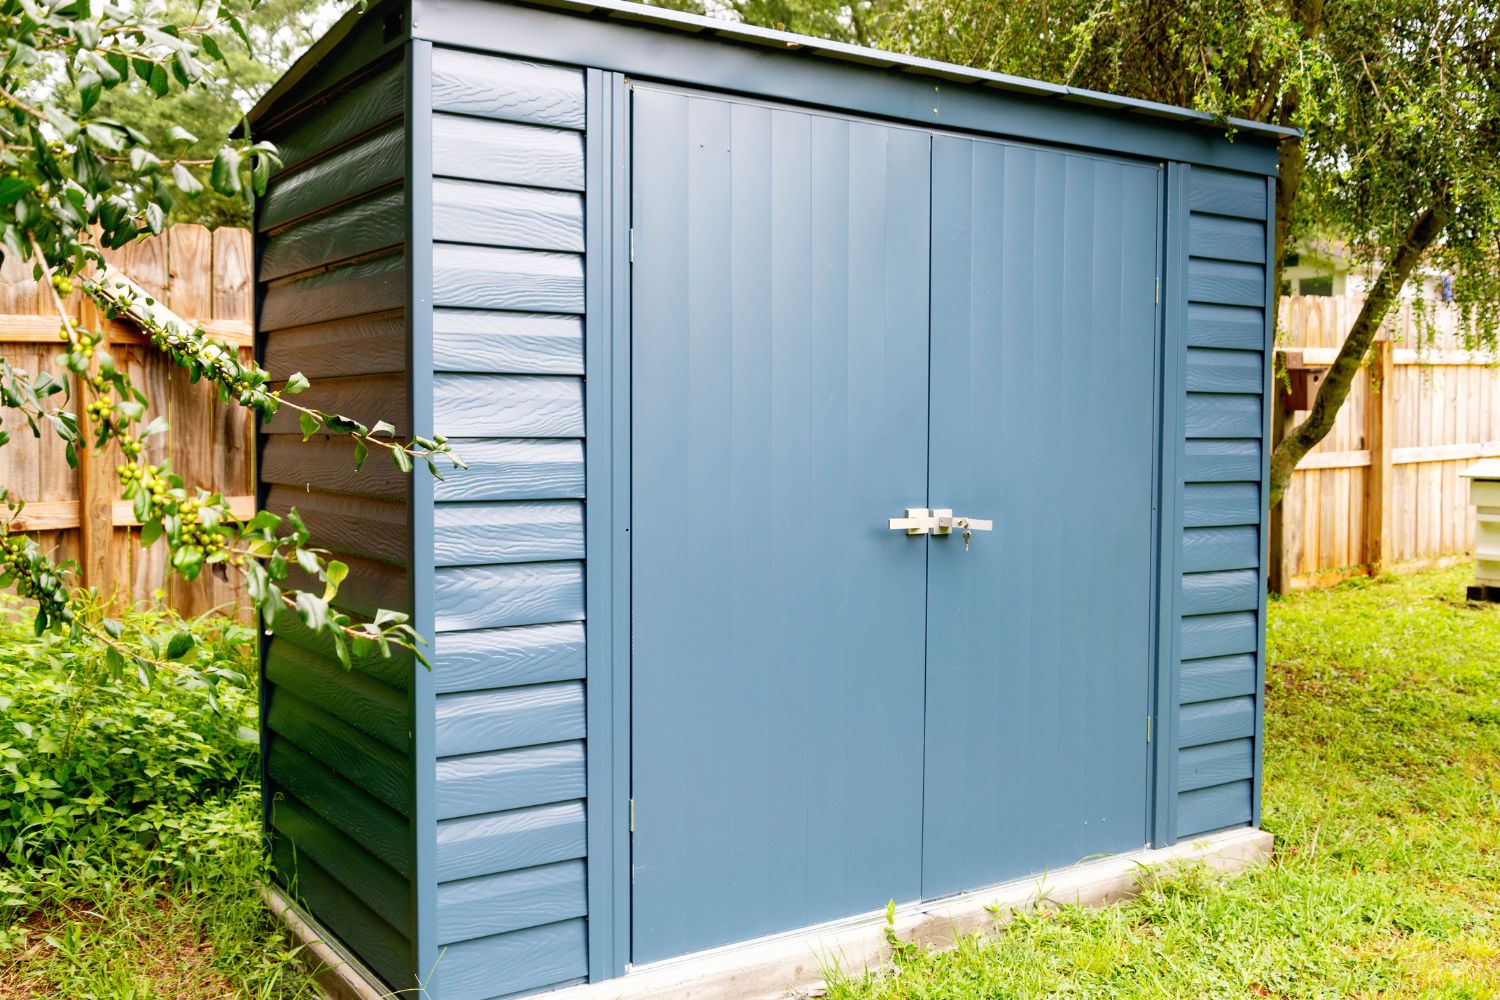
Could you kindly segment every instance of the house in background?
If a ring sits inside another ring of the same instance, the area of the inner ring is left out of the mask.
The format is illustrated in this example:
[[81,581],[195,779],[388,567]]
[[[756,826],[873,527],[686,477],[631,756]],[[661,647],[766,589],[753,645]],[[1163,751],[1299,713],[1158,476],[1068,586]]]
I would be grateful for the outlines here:
[[[1340,296],[1366,293],[1374,276],[1364,267],[1351,260],[1340,241],[1316,240],[1305,243],[1285,256],[1280,290],[1280,295],[1317,296]],[[1427,302],[1433,304],[1453,301],[1452,276],[1436,270],[1424,269],[1418,272],[1402,291],[1402,298],[1408,300],[1420,297]]]

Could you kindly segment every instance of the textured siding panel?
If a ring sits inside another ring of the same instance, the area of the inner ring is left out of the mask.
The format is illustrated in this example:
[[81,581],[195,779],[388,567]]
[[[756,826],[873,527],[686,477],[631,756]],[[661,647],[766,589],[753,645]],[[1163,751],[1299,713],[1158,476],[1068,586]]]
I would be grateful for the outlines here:
[[272,837],[272,862],[295,898],[389,983],[406,983],[411,975],[409,962],[410,944],[404,936],[376,915],[336,879],[309,857],[298,853],[284,835]]
[[1178,775],[1178,788],[1183,791],[1207,787],[1250,778],[1253,772],[1254,743],[1249,737],[1185,749],[1179,754]]
[[[391,400],[404,399],[406,391],[406,380],[404,374],[381,374],[340,378],[328,377],[316,381],[296,400],[302,405],[348,416],[369,426],[384,418],[397,429],[392,433],[399,437],[406,437],[408,420],[404,413],[392,412]],[[298,412],[288,407],[281,410],[271,420],[263,422],[262,431],[268,434],[301,434]],[[354,443],[342,436],[352,457]],[[328,431],[319,431],[318,436],[337,436]]]
[[436,752],[443,756],[464,754],[580,739],[584,736],[584,690],[581,681],[569,681],[490,691],[439,695],[437,701]]
[[409,877],[412,873],[407,821],[404,817],[353,785],[284,739],[273,738],[268,741],[268,771],[273,781],[293,794],[312,811],[401,874]]
[[1262,351],[1265,341],[1264,307],[1257,308],[1200,303],[1191,303],[1188,308],[1187,327],[1188,346]]
[[[381,17],[355,28],[356,37],[325,57],[295,98],[303,103],[262,127],[262,136],[278,145],[284,162],[256,206],[258,342],[266,366],[279,382],[300,370],[314,387],[298,401],[347,414],[368,423],[383,419],[403,428],[408,419],[405,149],[406,70],[399,51],[380,43]],[[415,667],[411,656],[356,652],[352,670],[339,665],[329,638],[312,633],[289,611],[278,616],[263,664],[266,787],[275,878],[301,898],[318,920],[397,990],[415,983],[413,816],[417,773],[411,754],[411,694]],[[258,487],[268,509],[279,514],[297,508],[317,545],[327,548],[352,568],[336,604],[360,613],[380,606],[409,611],[411,544],[408,480],[385,456],[375,456],[358,472],[350,439],[320,435],[304,443],[291,409],[259,427]],[[296,570],[288,584],[306,579]]]
[[283,381],[298,370],[313,380],[327,377],[404,372],[406,359],[405,317],[403,311],[345,318],[324,323],[266,332],[263,338],[265,349],[265,366],[276,381]]
[[257,211],[257,228],[262,231],[277,228],[295,220],[400,181],[404,167],[404,137],[400,127],[392,127],[355,142],[338,152],[291,174],[273,177]]
[[436,48],[432,60],[432,106],[434,111],[457,113],[493,119],[577,129],[584,128],[584,77],[581,70],[532,63],[441,48]]
[[562,437],[577,438],[583,433],[583,379],[570,376],[488,375],[442,374],[434,379],[434,420],[438,433],[450,436]]
[[[1190,175],[1189,194],[1190,208],[1193,212],[1232,216],[1263,222],[1267,219],[1267,191],[1264,177],[1253,175],[1233,173],[1195,166]],[[1252,260],[1264,261],[1263,247],[1262,254]],[[1198,220],[1194,220],[1194,229],[1200,224]]]
[[404,240],[404,193],[397,188],[361,201],[346,204],[334,210],[277,232],[267,239],[261,255],[260,279],[267,281],[397,245]]
[[437,812],[440,819],[475,815],[578,799],[584,796],[584,753],[581,741],[515,750],[508,750],[443,759],[437,762]]
[[438,892],[437,936],[444,944],[513,931],[586,915],[585,865],[581,860],[573,860],[521,870],[480,876],[440,885]]
[[403,877],[318,818],[294,799],[284,796],[272,803],[272,826],[292,843],[299,853],[307,856],[384,921],[407,938],[411,937],[411,885]]
[[1179,698],[1183,704],[1252,695],[1256,685],[1256,662],[1253,654],[1241,654],[1190,661],[1183,665],[1179,685]]
[[1256,652],[1258,623],[1255,613],[1246,612],[1191,617],[1183,619],[1181,629],[1181,655],[1184,660]]
[[1252,817],[1252,782],[1247,780],[1184,792],[1179,796],[1177,832],[1180,839],[1221,829],[1248,824]]
[[440,505],[435,512],[435,557],[438,565],[445,566],[583,558],[584,549],[582,504],[575,501],[546,501]]
[[1248,306],[1263,306],[1265,299],[1265,274],[1263,266],[1192,258],[1189,263],[1188,288],[1191,301]]
[[1261,432],[1261,401],[1260,396],[1198,393],[1189,393],[1186,400],[1187,437],[1192,438],[1209,438],[1258,437]]
[[1248,393],[1258,395],[1263,391],[1263,359],[1260,352],[1189,348],[1187,356],[1187,387],[1190,392],[1233,393]]
[[1260,581],[1257,572],[1251,569],[1218,572],[1190,573],[1183,576],[1181,598],[1179,606],[1182,614],[1191,615],[1236,611],[1253,611],[1258,607]]
[[434,246],[434,302],[440,306],[546,312],[579,313],[583,312],[583,269],[581,257],[575,254],[447,244]]
[[265,677],[274,684],[291,691],[304,700],[320,706],[333,715],[398,751],[409,750],[409,730],[405,695],[376,681],[280,640],[273,640],[266,654]]
[[1178,684],[1177,834],[1183,837],[1249,821],[1256,756],[1257,652],[1263,623],[1259,616],[1264,587],[1261,488],[1264,454],[1267,258],[1267,186],[1264,178],[1196,167],[1189,172],[1187,254],[1188,298],[1184,366],[1186,439],[1179,459],[1184,527],[1180,564],[1181,663]]
[[427,987],[428,995],[446,1000],[484,1000],[497,996],[496,989],[517,993],[576,979],[587,974],[587,942],[585,920],[573,919],[492,937],[480,938],[448,946]]
[[1213,216],[1206,216],[1194,220],[1190,231],[1189,252],[1195,257],[1256,263],[1264,263],[1266,241],[1264,223],[1258,219],[1241,219]]
[[585,901],[584,752],[583,491],[583,139],[583,77],[581,71],[438,49],[434,51],[435,166],[445,179],[434,180],[434,417],[436,430],[451,437],[470,469],[435,486],[433,559],[437,565],[433,667],[438,696],[436,722],[439,898],[437,932],[445,951],[429,990],[442,997],[493,997],[566,983],[586,974]]
[[1184,530],[1183,541],[1182,568],[1184,572],[1199,572],[1216,569],[1252,569],[1259,566],[1260,556],[1258,547],[1259,529],[1255,526],[1215,528],[1189,528]]
[[583,620],[583,572],[581,562],[569,561],[470,567],[441,568],[436,574],[434,602],[438,630],[443,631],[479,629]]
[[583,204],[581,194],[459,180],[440,179],[433,184],[433,226],[435,239],[451,242],[575,252],[583,251]]
[[1262,458],[1260,441],[1255,439],[1195,439],[1186,441],[1182,458],[1181,476],[1185,482],[1258,482]]
[[441,882],[478,875],[514,870],[583,857],[586,850],[584,803],[576,801],[442,821],[437,828],[437,877]]
[[385,256],[362,260],[321,272],[275,282],[266,287],[261,308],[259,325],[262,332],[401,308],[405,300],[404,258],[399,253]]
[[285,169],[290,169],[313,157],[325,155],[328,151],[356,136],[399,118],[404,108],[403,66],[398,62],[379,72],[324,98],[320,107],[306,109],[292,125],[276,133],[276,144]]
[[465,474],[451,476],[434,486],[438,501],[570,498],[581,498],[584,494],[584,459],[582,442],[577,440],[513,439],[481,439],[463,438],[452,442],[469,466]]
[[435,169],[440,175],[493,182],[582,191],[584,186],[584,151],[582,134],[575,131],[441,114],[433,117],[433,154]]
[[431,657],[437,690],[441,693],[476,690],[581,678],[585,675],[584,632],[581,622],[562,623],[442,634],[437,637]]
[[1179,727],[1179,745],[1184,748],[1251,736],[1254,732],[1254,701],[1251,696],[1184,705],[1180,712]]
[[276,435],[265,441],[258,470],[262,482],[290,487],[295,491],[320,490],[329,492],[399,501],[406,499],[407,479],[391,462],[372,459],[360,469],[355,468],[352,445],[348,438],[316,437],[306,443],[294,436]]
[[266,728],[282,736],[341,776],[404,815],[410,815],[413,795],[410,756],[395,751],[282,687],[272,686],[268,693]]
[[452,310],[435,310],[433,351],[435,369],[439,371],[583,375],[583,325],[580,316]]
[[1260,523],[1259,483],[1205,484],[1191,483],[1184,487],[1184,527],[1251,525]]
[[295,508],[318,545],[343,553],[350,553],[385,562],[403,564],[409,555],[404,535],[407,516],[405,504],[273,486],[267,495],[265,507],[278,514]]

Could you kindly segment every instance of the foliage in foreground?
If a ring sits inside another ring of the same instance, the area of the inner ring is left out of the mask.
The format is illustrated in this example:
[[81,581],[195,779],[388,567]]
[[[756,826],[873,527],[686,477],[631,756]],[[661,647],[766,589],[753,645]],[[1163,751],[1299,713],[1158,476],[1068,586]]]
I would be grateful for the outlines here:
[[1137,901],[1105,910],[1068,909],[1018,918],[993,935],[968,938],[952,953],[905,953],[894,973],[880,977],[835,976],[832,1000],[1054,996],[1186,998],[1255,997],[1500,997],[1500,609],[1466,604],[1462,597],[1470,570],[1351,584],[1272,603],[1265,825],[1278,839],[1272,866],[1229,879],[1196,870],[1162,875]]
[[92,646],[49,633],[37,638],[20,606],[0,604],[0,915],[0,995],[143,1000],[160,997],[310,997],[305,974],[256,895],[266,873],[260,849],[252,630],[218,618],[179,623],[156,614],[133,616],[125,635],[158,648],[143,651],[158,657],[172,644],[196,670],[142,678]]
[[[1423,576],[1358,583],[1272,603],[1265,825],[1278,837],[1273,866],[1229,879],[1197,871],[1162,874],[1142,897],[1118,908],[1033,914],[941,955],[907,951],[895,973],[878,977],[834,977],[832,1000],[1058,996],[1111,998],[1334,997],[1500,998],[1500,610],[1463,602],[1466,568]],[[100,769],[148,791],[158,786],[137,777],[148,767],[168,769],[178,786],[197,788],[171,824],[133,828],[151,807],[120,807],[115,819],[77,826],[69,848],[49,851],[34,837],[29,857],[0,870],[14,914],[0,938],[0,995],[120,1000],[312,997],[306,974],[262,909],[255,890],[263,876],[254,781],[233,788],[157,747],[157,734],[128,721],[143,712],[166,712],[170,739],[218,755],[220,773],[250,774],[254,749],[234,734],[255,724],[250,689],[225,676],[217,694],[224,718],[205,712],[206,694],[159,683],[150,691],[113,684],[94,697],[87,725],[130,735],[94,746],[145,762]],[[24,641],[26,624],[0,620],[0,666],[7,695],[32,676],[43,684],[63,683],[68,669]],[[34,697],[12,705],[1,742],[17,739],[16,722],[52,726],[67,707],[63,698]],[[209,660],[243,663],[242,631],[206,625],[195,630]],[[70,767],[55,754],[42,754],[54,775]],[[0,778],[0,794],[9,796],[15,770]],[[8,813],[7,844],[20,827]]]

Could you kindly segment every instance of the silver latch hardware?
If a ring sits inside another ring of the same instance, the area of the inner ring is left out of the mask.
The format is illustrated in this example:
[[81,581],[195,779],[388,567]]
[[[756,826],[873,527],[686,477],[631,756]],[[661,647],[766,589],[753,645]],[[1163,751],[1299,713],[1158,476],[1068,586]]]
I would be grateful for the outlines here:
[[892,530],[904,530],[909,535],[917,535],[928,534],[937,527],[937,519],[933,516],[935,512],[925,508],[906,508],[905,517],[893,518],[888,519],[888,527]]

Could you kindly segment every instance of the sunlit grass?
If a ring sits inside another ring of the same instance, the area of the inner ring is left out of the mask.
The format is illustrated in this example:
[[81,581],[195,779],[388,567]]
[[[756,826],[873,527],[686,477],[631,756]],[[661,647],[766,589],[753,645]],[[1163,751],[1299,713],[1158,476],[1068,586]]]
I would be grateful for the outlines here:
[[1500,609],[1466,603],[1467,568],[1364,582],[1272,601],[1270,616],[1265,821],[1278,842],[1271,866],[1226,878],[1200,870],[1166,874],[1132,903],[1104,910],[1072,909],[1017,918],[995,933],[965,940],[949,953],[907,955],[892,974],[838,977],[828,991],[835,1000],[958,997],[1216,998],[1221,997],[1500,997]]

